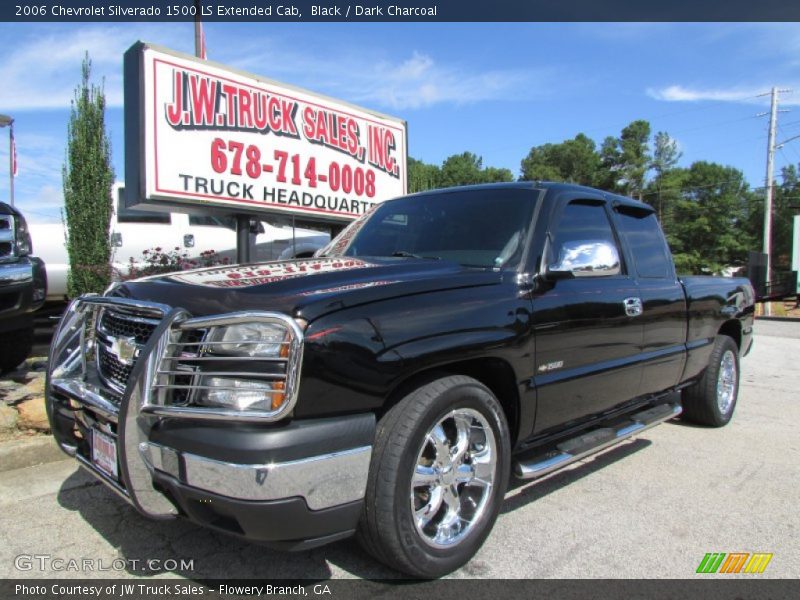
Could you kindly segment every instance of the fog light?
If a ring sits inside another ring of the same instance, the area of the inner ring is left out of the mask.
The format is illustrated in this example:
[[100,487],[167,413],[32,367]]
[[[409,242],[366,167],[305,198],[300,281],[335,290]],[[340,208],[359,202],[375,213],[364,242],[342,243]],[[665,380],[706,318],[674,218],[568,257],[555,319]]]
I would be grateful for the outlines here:
[[281,406],[285,399],[285,385],[283,381],[268,381],[246,380],[222,377],[207,377],[202,380],[202,384],[206,389],[200,389],[195,401],[198,405],[244,411],[245,410],[259,410],[270,411],[275,410]]

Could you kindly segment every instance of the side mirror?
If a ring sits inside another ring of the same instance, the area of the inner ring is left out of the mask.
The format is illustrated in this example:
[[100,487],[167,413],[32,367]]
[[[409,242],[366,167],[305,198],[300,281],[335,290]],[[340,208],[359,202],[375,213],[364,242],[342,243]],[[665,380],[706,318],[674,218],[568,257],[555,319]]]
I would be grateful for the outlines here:
[[547,266],[546,277],[551,280],[574,277],[593,277],[619,275],[621,271],[619,255],[616,246],[606,241],[572,241],[564,243],[560,249],[557,262]]

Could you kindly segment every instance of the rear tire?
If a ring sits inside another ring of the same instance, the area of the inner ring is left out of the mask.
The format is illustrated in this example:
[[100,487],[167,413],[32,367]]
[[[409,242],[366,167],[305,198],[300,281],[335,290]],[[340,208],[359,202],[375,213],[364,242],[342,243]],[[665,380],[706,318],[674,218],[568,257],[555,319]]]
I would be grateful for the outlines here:
[[34,328],[32,326],[24,329],[6,332],[0,335],[0,373],[5,373],[14,369],[22,363],[30,354],[33,346],[34,334]]
[[387,412],[378,424],[358,536],[360,543],[373,556],[388,566],[415,577],[434,578],[447,574],[469,561],[482,545],[494,525],[507,487],[510,467],[510,436],[502,407],[489,389],[474,379],[463,376],[448,376],[422,386],[409,394]]
[[738,347],[732,338],[722,335],[717,335],[707,369],[699,382],[683,391],[683,418],[688,421],[711,427],[721,427],[730,422],[736,406],[739,384],[739,370]]

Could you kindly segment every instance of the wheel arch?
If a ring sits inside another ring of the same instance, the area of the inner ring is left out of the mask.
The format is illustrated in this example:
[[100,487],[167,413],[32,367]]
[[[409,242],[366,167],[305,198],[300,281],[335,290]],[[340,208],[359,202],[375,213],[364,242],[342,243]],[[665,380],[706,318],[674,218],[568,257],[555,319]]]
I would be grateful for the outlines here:
[[731,319],[722,324],[722,325],[718,331],[718,335],[724,335],[733,339],[737,346],[739,352],[741,352],[742,340],[742,325],[740,321],[735,319]]
[[392,389],[378,415],[378,419],[412,391],[439,378],[455,375],[462,375],[470,377],[485,385],[495,396],[503,409],[511,435],[510,443],[513,448],[519,436],[520,416],[520,398],[516,383],[516,377],[512,366],[505,359],[494,357],[484,357],[451,362],[429,367],[410,374],[404,378]]

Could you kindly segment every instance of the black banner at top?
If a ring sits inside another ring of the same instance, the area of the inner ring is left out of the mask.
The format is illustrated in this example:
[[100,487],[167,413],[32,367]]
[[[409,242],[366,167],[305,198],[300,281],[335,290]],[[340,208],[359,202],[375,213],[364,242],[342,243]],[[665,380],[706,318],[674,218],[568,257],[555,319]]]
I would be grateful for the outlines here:
[[198,12],[194,0],[12,0],[0,3],[0,20],[8,22],[91,22],[190,21],[199,13],[202,20],[212,22],[520,22],[732,22],[740,21],[757,22],[800,21],[800,2],[783,0],[452,0],[385,0],[357,3],[346,0],[317,1],[295,0],[200,0]]

